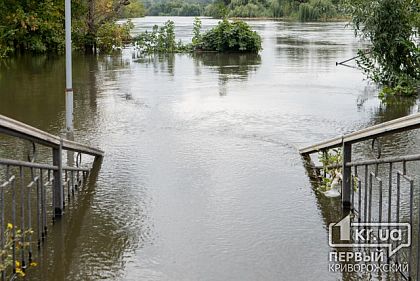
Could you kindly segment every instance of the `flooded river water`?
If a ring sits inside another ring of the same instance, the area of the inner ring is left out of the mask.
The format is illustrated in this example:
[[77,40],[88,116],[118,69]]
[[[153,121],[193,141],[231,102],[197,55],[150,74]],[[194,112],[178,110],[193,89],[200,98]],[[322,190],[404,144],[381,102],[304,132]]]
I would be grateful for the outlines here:
[[[45,259],[29,274],[30,280],[151,280],[207,281],[236,280],[342,280],[341,274],[328,272],[328,223],[341,217],[336,200],[324,199],[314,191],[306,175],[298,151],[298,147],[417,111],[416,103],[384,107],[377,98],[377,89],[366,82],[359,70],[334,64],[355,55],[361,44],[343,23],[303,23],[268,21],[250,21],[251,26],[263,37],[263,51],[258,55],[220,54],[178,54],[138,59],[132,50],[124,50],[122,55],[90,57],[74,54],[75,117],[75,140],[102,148],[106,153],[97,182],[81,195],[74,210],[68,212],[60,223],[51,229],[45,248]],[[64,92],[64,58],[47,56],[29,57],[25,56],[4,61],[0,67],[0,113],[53,133],[62,135],[65,121]],[[192,18],[174,18],[178,37],[187,40],[192,36]],[[163,17],[134,19],[135,33],[166,21]],[[217,20],[203,19],[204,28],[216,25]]]

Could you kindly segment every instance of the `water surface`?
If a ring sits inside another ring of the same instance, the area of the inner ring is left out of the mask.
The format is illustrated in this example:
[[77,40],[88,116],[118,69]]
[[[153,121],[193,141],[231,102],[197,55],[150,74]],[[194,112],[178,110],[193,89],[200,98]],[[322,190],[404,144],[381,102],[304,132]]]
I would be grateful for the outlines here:
[[[74,56],[75,119],[75,140],[102,148],[106,153],[97,182],[83,193],[61,222],[54,226],[44,250],[41,265],[30,273],[31,280],[340,280],[342,275],[328,272],[327,224],[341,217],[338,201],[323,198],[312,189],[297,151],[298,147],[377,123],[409,114],[418,108],[413,103],[384,107],[377,98],[377,89],[368,83],[358,69],[336,66],[335,62],[352,57],[362,45],[344,23],[299,23],[268,21],[249,22],[263,37],[263,50],[259,55],[219,54],[180,54],[138,58],[133,50],[125,50],[121,56]],[[0,113],[56,134],[64,134],[64,58],[48,56],[30,57],[25,56],[4,61],[0,69]],[[174,18],[178,36],[187,42],[192,34],[192,18]],[[134,19],[135,33],[166,21],[163,17]],[[204,29],[213,26],[218,21],[203,19]],[[401,139],[404,148],[414,145]],[[1,154],[10,154],[4,145]]]

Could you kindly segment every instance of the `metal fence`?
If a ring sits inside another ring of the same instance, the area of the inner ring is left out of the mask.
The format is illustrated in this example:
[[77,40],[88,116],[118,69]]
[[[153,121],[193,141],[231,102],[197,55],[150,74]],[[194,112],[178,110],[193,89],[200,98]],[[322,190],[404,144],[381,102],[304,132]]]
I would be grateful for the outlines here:
[[[0,134],[5,135],[14,139],[32,144],[27,156],[27,162],[18,159],[0,158],[0,270],[2,280],[13,280],[19,274],[23,275],[25,271],[33,262],[34,251],[41,246],[47,236],[48,228],[48,218],[55,220],[62,216],[66,207],[84,185],[92,168],[99,168],[104,152],[100,150],[60,138],[9,118],[0,115]],[[41,149],[50,152],[50,156],[40,164],[37,159],[37,151]],[[67,151],[67,166],[64,165],[63,155]],[[82,160],[88,158],[92,161],[87,161],[88,166],[82,164]]]
[[[400,279],[405,280],[420,280],[420,225],[419,221],[420,215],[420,183],[418,175],[420,174],[420,154],[416,154],[382,158],[381,151],[380,139],[385,136],[420,128],[420,114],[415,114],[378,125],[301,149],[300,152],[304,159],[309,175],[316,180],[320,179],[327,168],[339,168],[342,174],[341,195],[341,203],[345,214],[350,213],[352,222],[361,225],[367,222],[378,226],[377,231],[370,234],[371,238],[368,243],[375,244],[379,231],[390,228],[391,224],[407,223],[409,227],[403,238],[411,245],[403,248],[394,254],[388,254],[385,262],[397,265],[398,271],[397,277],[388,275],[388,280]],[[316,166],[312,160],[311,155],[318,153],[328,154],[329,149],[341,148],[342,154],[342,163],[331,167]],[[356,147],[363,144],[371,146],[375,156],[368,159],[352,160]],[[390,247],[396,247],[388,236]],[[366,252],[375,249],[367,247]],[[355,243],[353,235],[350,242]],[[382,280],[381,276],[375,277]]]

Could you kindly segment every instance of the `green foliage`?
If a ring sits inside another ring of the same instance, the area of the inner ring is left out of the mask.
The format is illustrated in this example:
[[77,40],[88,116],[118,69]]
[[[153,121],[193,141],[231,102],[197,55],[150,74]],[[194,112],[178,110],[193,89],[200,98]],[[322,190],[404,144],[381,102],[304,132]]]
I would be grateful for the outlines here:
[[215,2],[207,6],[206,7],[204,11],[204,15],[207,16],[215,18],[225,18],[228,14],[228,9],[224,2],[219,0],[215,0]]
[[[51,52],[60,52],[64,50],[64,0],[27,0],[23,1],[3,0],[0,3],[0,58],[5,57],[13,53],[22,52],[42,53]],[[73,43],[76,48],[86,50],[96,48],[97,45],[102,47],[101,52],[111,51],[113,49],[108,46],[115,46],[120,47],[119,42],[124,41],[127,34],[126,28],[120,28],[114,24],[116,20],[121,14],[139,12],[139,6],[133,2],[131,9],[128,0],[72,0],[72,29]],[[115,37],[113,40],[111,36]]]
[[296,1],[284,0],[272,0],[270,4],[270,8],[273,16],[276,17],[284,17],[295,18],[297,13],[298,12],[300,3]]
[[330,0],[310,0],[309,2],[299,5],[298,16],[299,20],[304,21],[314,21],[325,20],[336,15],[336,8]]
[[[109,38],[104,41],[104,40],[98,37],[100,31],[102,37],[108,37],[103,34],[113,34],[117,37],[126,37],[125,29],[120,29],[113,25],[129,8],[132,3],[128,0],[72,0],[73,22],[73,41],[76,48],[83,50],[88,53],[96,53],[101,44],[103,49],[98,51],[102,53],[109,52],[115,50],[109,48]],[[118,30],[122,32],[122,34],[117,34]],[[119,41],[117,39],[114,43]]]
[[192,4],[184,3],[181,8],[178,14],[180,16],[200,16],[202,13],[203,8],[200,5],[196,4]]
[[127,43],[131,42],[131,38],[130,31],[134,26],[130,20],[123,24],[117,24],[113,22],[109,22],[104,24],[98,29],[97,36],[97,46],[101,52],[106,53],[110,53],[117,50],[122,47]]
[[63,47],[63,41],[64,31],[62,27],[64,14],[62,2],[57,0],[29,1],[9,1],[0,1],[0,25],[1,29],[0,42],[0,55],[4,56],[13,51],[30,51],[39,53],[49,50],[61,50]]
[[184,45],[180,42],[176,42],[175,31],[175,27],[174,22],[169,20],[162,27],[154,26],[152,32],[144,32],[140,34],[134,39],[136,43],[137,48],[143,52],[148,53],[170,53],[185,52],[191,50],[191,47],[187,45]]
[[202,39],[201,32],[202,24],[200,19],[196,17],[194,20],[193,27],[193,34],[192,43],[193,47],[196,47],[201,43]]
[[325,152],[319,153],[318,158],[321,163],[323,167],[323,174],[321,177],[321,183],[320,190],[324,192],[330,190],[332,187],[333,181],[338,178],[341,173],[342,168],[340,167],[342,164],[342,149],[332,149]]
[[184,1],[178,0],[173,0],[165,2],[157,2],[151,5],[147,11],[147,15],[152,16],[199,16],[203,14],[204,5],[200,5],[199,3],[189,3]]
[[253,52],[258,53],[262,49],[261,42],[261,37],[256,32],[252,30],[248,24],[242,21],[237,21],[231,22],[225,19],[216,26],[202,35],[201,49],[206,51],[229,52]]
[[420,6],[420,2],[408,0],[377,0],[373,1],[357,0],[349,0],[346,7],[351,15],[354,28],[356,33],[371,42],[371,47],[369,52],[358,51],[360,56],[357,62],[368,78],[384,86],[381,96],[391,95],[413,95],[417,94],[420,83],[420,52],[419,43],[415,41],[418,24],[418,17]]
[[269,3],[264,0],[232,0],[229,6],[229,16],[234,17],[242,17],[246,18],[261,17],[266,17],[270,16],[269,7]]
[[305,21],[326,20],[336,17],[338,13],[341,0],[268,0],[215,0],[214,2],[206,7],[204,14],[215,18],[234,17],[247,17],[251,18],[260,17],[281,17],[296,18]]
[[154,26],[151,32],[144,32],[138,35],[135,39],[137,48],[146,53],[168,53],[200,51],[233,52],[249,52],[258,53],[261,49],[261,37],[254,31],[252,31],[249,25],[242,21],[230,22],[226,19],[222,21],[215,27],[201,35],[201,22],[197,17],[194,22],[192,44],[184,44],[181,42],[176,43],[174,22],[168,20],[162,27]]
[[13,48],[8,46],[2,45],[1,40],[0,41],[0,59],[5,58],[11,53],[13,52]]
[[133,18],[144,17],[146,13],[146,10],[142,2],[141,2],[137,0],[130,2],[130,4],[122,8],[121,15],[120,13],[120,18]]

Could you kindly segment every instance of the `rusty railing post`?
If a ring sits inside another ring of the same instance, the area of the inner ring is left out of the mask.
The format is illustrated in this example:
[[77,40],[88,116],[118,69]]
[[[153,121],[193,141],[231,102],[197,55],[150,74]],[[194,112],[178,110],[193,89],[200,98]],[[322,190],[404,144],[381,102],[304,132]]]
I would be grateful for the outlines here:
[[63,197],[62,178],[62,139],[60,142],[60,146],[57,148],[53,148],[53,165],[58,167],[58,169],[53,171],[53,195],[54,213],[54,217],[61,217],[63,214],[63,201],[64,195]]
[[342,172],[343,170],[342,179],[342,205],[344,209],[350,209],[351,207],[351,168],[350,166],[346,166],[346,162],[347,163],[351,162],[351,157],[352,147],[350,143],[343,142],[343,152],[342,150],[343,156],[343,164]]

